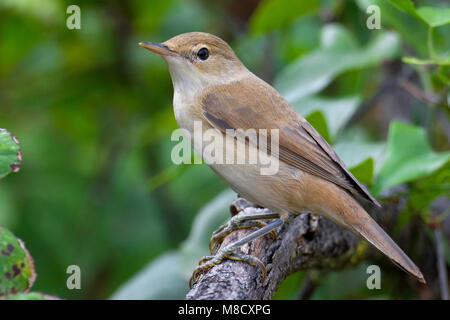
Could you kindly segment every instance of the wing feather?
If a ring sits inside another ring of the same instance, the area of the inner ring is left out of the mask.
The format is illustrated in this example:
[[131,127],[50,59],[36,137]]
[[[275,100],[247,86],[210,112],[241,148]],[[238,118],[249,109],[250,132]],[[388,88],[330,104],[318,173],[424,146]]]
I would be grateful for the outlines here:
[[[206,91],[201,98],[204,118],[214,127],[225,133],[227,129],[240,129],[244,130],[251,129],[279,129],[279,159],[284,162],[294,167],[331,182],[347,190],[355,195],[359,195],[380,207],[379,202],[371,196],[367,189],[352,175],[343,162],[322,136],[302,117],[295,110],[277,91],[263,81],[256,78],[248,78],[244,86],[240,81],[225,85],[213,87]],[[268,150],[273,151],[270,147],[268,142]]]

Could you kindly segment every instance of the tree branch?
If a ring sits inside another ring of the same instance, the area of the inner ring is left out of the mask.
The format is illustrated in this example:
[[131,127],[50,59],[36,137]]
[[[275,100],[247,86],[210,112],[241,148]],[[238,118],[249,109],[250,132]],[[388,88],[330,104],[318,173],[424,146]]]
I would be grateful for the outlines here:
[[[201,274],[197,282],[188,293],[186,298],[198,300],[203,299],[255,299],[259,300],[271,298],[282,281],[290,274],[297,271],[314,268],[339,269],[355,263],[359,260],[355,252],[360,241],[358,237],[338,226],[328,219],[307,213],[292,218],[277,230],[278,238],[274,241],[270,234],[254,241],[240,248],[240,253],[255,255],[263,262],[267,270],[267,276],[265,281],[262,285],[262,274],[259,268],[240,261],[226,260]],[[269,210],[260,208],[240,197],[231,206],[232,213],[240,212],[247,207],[246,213],[252,212],[257,213]],[[219,249],[235,241],[252,232],[252,230],[240,230],[232,233],[225,238]]]

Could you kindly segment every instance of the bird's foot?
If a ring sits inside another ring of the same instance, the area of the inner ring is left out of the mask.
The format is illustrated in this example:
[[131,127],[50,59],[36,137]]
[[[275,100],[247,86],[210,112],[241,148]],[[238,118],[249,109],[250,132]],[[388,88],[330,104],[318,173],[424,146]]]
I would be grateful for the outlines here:
[[[261,269],[263,277],[263,283],[266,276],[266,269],[264,265],[257,257],[245,254],[234,253],[238,248],[266,234],[274,232],[275,229],[283,224],[283,222],[280,218],[268,224],[264,224],[264,226],[258,230],[246,236],[239,240],[228,245],[220,250],[216,255],[206,256],[201,259],[198,267],[194,271],[190,279],[190,288],[196,282],[200,273],[209,269],[219,264],[224,260],[227,259],[246,262],[253,266],[257,266]],[[219,228],[219,233],[225,230],[226,226],[223,228]],[[267,218],[266,213],[263,218]],[[272,220],[273,216],[271,216]]]
[[[209,245],[210,251],[213,254],[216,248],[220,246],[226,236],[237,230],[246,229],[256,227],[254,228],[259,228],[266,227],[267,223],[260,221],[244,221],[240,218],[243,217],[238,215],[230,219],[227,223],[217,230],[213,232]],[[274,242],[277,238],[277,235],[274,229],[271,232]],[[233,219],[237,217],[239,219]]]
[[[258,219],[272,219],[280,217],[278,214],[270,212],[266,212],[258,214],[248,214],[243,211],[238,214],[234,216],[226,223],[221,226],[215,231],[213,233],[209,244],[210,252],[213,253],[216,249],[222,242],[226,236],[237,230],[252,228],[263,228],[268,224]],[[277,235],[274,229],[271,232],[274,241],[277,239]]]
[[196,282],[200,273],[209,269],[221,263],[226,259],[246,262],[253,266],[258,266],[262,272],[263,282],[264,282],[267,273],[264,264],[256,257],[251,255],[243,254],[239,254],[234,252],[237,248],[232,244],[219,251],[217,255],[211,256],[206,256],[202,258],[199,262],[199,266],[194,270],[189,282],[190,288]]

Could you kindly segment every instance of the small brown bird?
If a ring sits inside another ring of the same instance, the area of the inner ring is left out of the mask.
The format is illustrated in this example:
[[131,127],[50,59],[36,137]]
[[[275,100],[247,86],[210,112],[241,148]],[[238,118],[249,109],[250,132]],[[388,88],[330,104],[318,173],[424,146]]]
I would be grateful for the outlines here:
[[[141,42],[141,46],[161,56],[168,65],[174,88],[173,100],[175,117],[180,127],[188,131],[195,150],[205,158],[206,144],[195,130],[195,122],[200,123],[205,131],[212,128],[226,139],[233,138],[236,142],[232,150],[224,149],[224,153],[233,157],[241,151],[240,146],[245,145],[251,150],[268,149],[271,159],[278,162],[278,169],[275,174],[265,175],[261,173],[262,163],[209,163],[210,167],[240,195],[278,214],[244,216],[239,219],[244,227],[253,221],[254,225],[262,228],[219,251],[217,255],[208,257],[193,273],[194,282],[200,272],[213,266],[226,258],[246,261],[264,268],[261,262],[253,256],[239,255],[234,252],[238,247],[274,230],[286,221],[289,214],[299,214],[311,211],[331,219],[347,229],[363,237],[403,269],[424,283],[424,278],[419,269],[362,207],[360,201],[364,199],[376,205],[381,206],[349,171],[335,152],[313,127],[272,87],[249,71],[237,57],[229,45],[218,37],[207,33],[194,32],[178,35],[161,44]],[[277,130],[279,140],[267,138],[266,144],[250,135],[242,139],[232,133],[239,129],[245,130],[254,129],[260,132],[267,130]],[[214,234],[213,243],[221,239],[232,229],[223,227]],[[270,219],[279,218],[266,226],[256,223],[256,219]],[[214,141],[218,149],[223,148]]]

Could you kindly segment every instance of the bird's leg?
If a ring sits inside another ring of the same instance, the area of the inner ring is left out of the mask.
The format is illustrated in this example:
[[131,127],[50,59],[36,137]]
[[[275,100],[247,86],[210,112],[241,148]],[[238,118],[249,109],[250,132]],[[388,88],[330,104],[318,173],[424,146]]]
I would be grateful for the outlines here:
[[[238,214],[232,217],[228,222],[221,226],[215,231],[214,231],[210,240],[209,246],[211,254],[214,252],[216,247],[222,242],[225,237],[231,233],[236,230],[245,229],[255,227],[261,228],[267,225],[264,221],[257,221],[264,219],[276,219],[280,217],[279,213],[267,212],[252,214],[245,213],[245,209]],[[274,241],[277,237],[276,232],[273,230],[271,231]]]
[[243,254],[236,254],[235,251],[240,247],[262,236],[271,232],[276,228],[282,225],[285,222],[281,219],[277,219],[269,224],[235,242],[228,245],[219,251],[216,255],[204,257],[200,262],[204,262],[196,268],[193,273],[190,280],[190,288],[194,282],[195,283],[200,273],[211,268],[215,265],[220,264],[224,259],[228,259],[247,262],[252,265],[257,265],[261,269],[263,276],[263,283],[266,275],[266,270],[264,265],[257,257],[249,255]]

